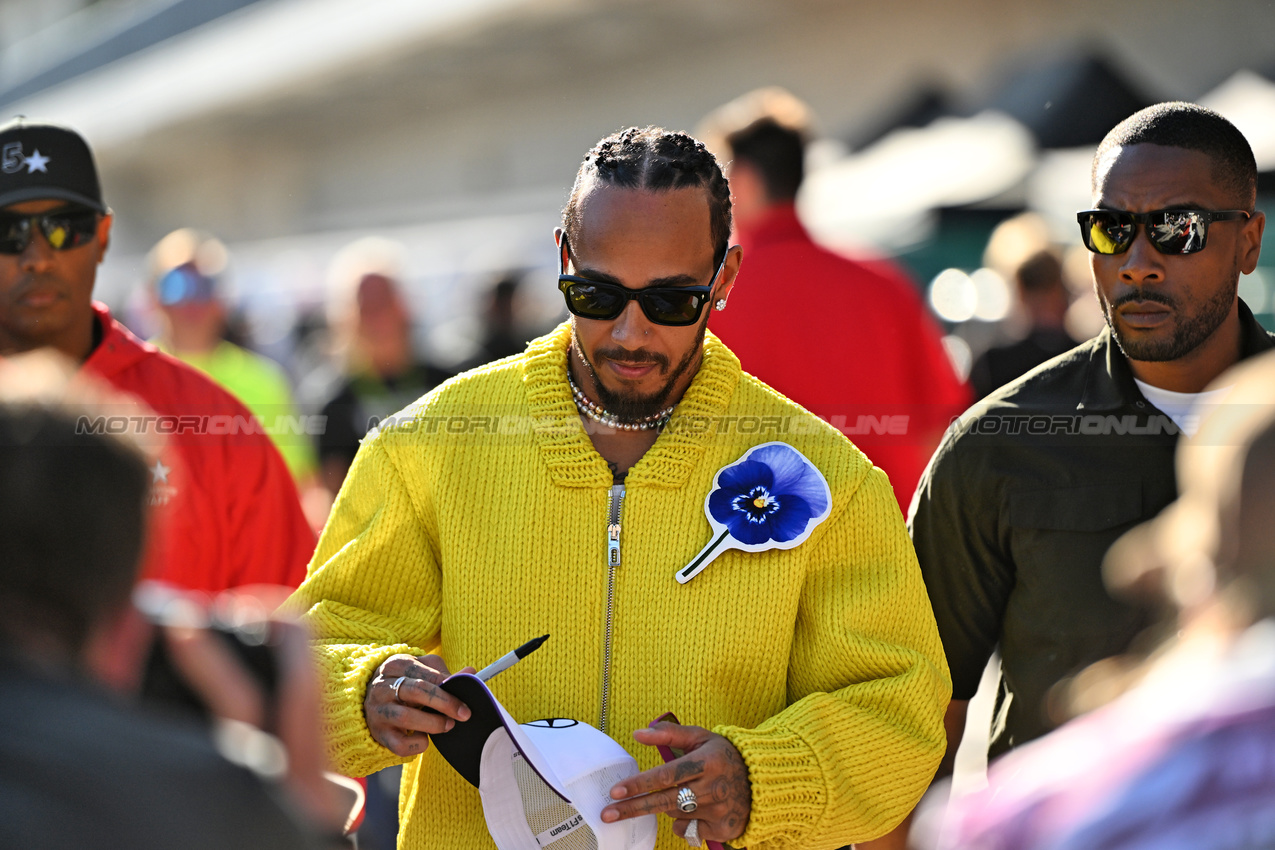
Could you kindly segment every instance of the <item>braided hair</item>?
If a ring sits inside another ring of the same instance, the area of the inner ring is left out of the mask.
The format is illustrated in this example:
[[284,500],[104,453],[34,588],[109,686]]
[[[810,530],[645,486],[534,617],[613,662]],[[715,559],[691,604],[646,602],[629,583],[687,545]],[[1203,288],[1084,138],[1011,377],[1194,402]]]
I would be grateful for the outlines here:
[[701,142],[686,134],[657,127],[630,128],[612,134],[598,142],[586,155],[577,174],[570,197],[563,211],[563,227],[570,242],[576,242],[580,221],[579,203],[583,194],[595,183],[625,188],[659,191],[703,186],[708,194],[711,236],[714,247],[714,266],[721,263],[727,251],[732,224],[729,185],[715,158]]

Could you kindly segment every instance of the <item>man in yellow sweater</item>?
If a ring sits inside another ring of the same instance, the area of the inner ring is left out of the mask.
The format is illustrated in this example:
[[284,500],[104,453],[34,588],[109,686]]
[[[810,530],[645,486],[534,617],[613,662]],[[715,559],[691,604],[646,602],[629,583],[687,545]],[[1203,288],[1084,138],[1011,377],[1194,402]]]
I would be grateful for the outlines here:
[[[470,371],[438,387],[367,437],[351,469],[295,601],[315,633],[325,680],[325,710],[336,766],[355,776],[403,762],[401,848],[490,848],[478,792],[440,757],[428,738],[466,721],[470,710],[438,686],[451,668],[484,665],[538,634],[553,635],[542,649],[492,682],[493,691],[515,719],[568,718],[593,724],[624,745],[644,771],[613,786],[603,822],[660,812],[658,848],[711,839],[749,847],[831,848],[883,834],[903,818],[923,793],[945,748],[941,721],[951,683],[917,564],[887,478],[840,433],[740,370],[739,360],[706,330],[710,309],[723,309],[741,262],[741,250],[730,246],[730,189],[715,160],[700,143],[682,134],[635,128],[604,138],[584,159],[556,236],[570,320],[516,356]],[[818,280],[792,295],[818,309]],[[685,752],[662,767],[657,744]],[[648,723],[670,710],[686,725]]]

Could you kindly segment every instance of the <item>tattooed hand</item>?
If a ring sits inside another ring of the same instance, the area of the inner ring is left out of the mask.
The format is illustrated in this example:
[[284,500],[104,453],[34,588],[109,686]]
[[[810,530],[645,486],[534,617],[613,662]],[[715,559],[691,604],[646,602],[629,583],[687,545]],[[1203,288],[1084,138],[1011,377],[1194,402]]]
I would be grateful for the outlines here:
[[[681,750],[686,754],[660,766],[624,779],[610,790],[611,798],[622,802],[607,806],[602,813],[602,821],[607,822],[654,813],[663,813],[675,818],[674,831],[679,837],[683,836],[690,819],[699,819],[698,833],[701,839],[728,842],[742,835],[747,825],[751,807],[751,790],[747,767],[738,751],[726,738],[699,727],[660,722],[651,727],[637,730],[633,737],[640,743],[653,746],[662,745]],[[694,813],[683,813],[676,806],[676,796],[680,787],[689,787],[696,797],[698,806]]]
[[[385,660],[369,683],[365,697],[364,710],[370,734],[383,746],[400,756],[416,756],[429,747],[428,735],[451,730],[455,722],[469,720],[470,710],[456,698],[438,687],[449,674],[447,666],[441,657],[434,655],[415,657],[399,653]],[[392,685],[400,676],[404,679],[396,693]],[[473,668],[467,667],[462,672],[473,672]]]

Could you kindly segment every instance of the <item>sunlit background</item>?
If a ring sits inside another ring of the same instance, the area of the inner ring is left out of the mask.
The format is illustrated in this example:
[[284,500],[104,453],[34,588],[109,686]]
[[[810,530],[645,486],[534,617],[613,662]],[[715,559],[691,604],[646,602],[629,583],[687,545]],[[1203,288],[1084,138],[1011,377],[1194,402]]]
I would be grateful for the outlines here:
[[[520,313],[530,335],[561,315],[550,235],[582,155],[600,136],[623,126],[649,123],[690,130],[708,110],[756,86],[779,84],[809,101],[819,118],[823,139],[813,148],[799,212],[820,240],[841,249],[895,256],[908,268],[949,333],[949,350],[962,369],[983,349],[1022,332],[1013,294],[1002,273],[984,266],[984,246],[995,223],[1026,209],[1038,211],[1064,252],[1076,299],[1067,321],[1074,337],[1086,338],[1099,327],[1073,213],[1089,205],[1088,168],[1094,146],[1111,126],[1137,108],[1165,99],[1191,99],[1220,110],[1248,135],[1263,173],[1259,205],[1270,209],[1275,189],[1275,8],[1269,1],[1076,0],[1066,3],[980,0],[879,3],[819,0],[3,0],[0,4],[0,112],[57,120],[80,129],[97,153],[107,200],[117,215],[114,241],[97,292],[143,335],[154,330],[144,292],[146,252],[163,234],[185,225],[219,234],[230,248],[229,286],[244,340],[290,368],[306,405],[318,401],[296,352],[307,334],[321,333],[326,265],[335,252],[356,237],[383,234],[407,245],[407,279],[420,351],[445,366],[466,362],[476,347],[479,305],[490,286],[508,274],[524,277]],[[1275,252],[1267,252],[1263,267],[1243,281],[1243,296],[1272,328]]]

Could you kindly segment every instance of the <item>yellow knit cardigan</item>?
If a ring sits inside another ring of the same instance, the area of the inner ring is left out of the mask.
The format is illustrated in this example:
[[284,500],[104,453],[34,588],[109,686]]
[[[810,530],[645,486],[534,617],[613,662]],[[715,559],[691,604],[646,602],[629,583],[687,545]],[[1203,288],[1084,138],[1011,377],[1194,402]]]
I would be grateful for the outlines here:
[[[753,797],[750,822],[735,846],[830,848],[880,835],[905,816],[927,787],[945,746],[941,717],[950,695],[950,679],[917,563],[887,479],[841,434],[741,370],[736,356],[709,334],[702,363],[669,428],[627,476],[621,523],[621,564],[615,571],[608,733],[633,754],[644,771],[660,763],[656,750],[634,743],[630,733],[666,711],[730,738],[748,764]],[[364,441],[318,544],[307,579],[293,597],[316,636],[325,689],[324,716],[336,767],[358,776],[403,761],[370,738],[361,708],[366,686],[378,665],[393,653],[439,652],[453,668],[484,665],[536,635],[553,636],[537,653],[492,681],[493,691],[516,719],[566,717],[600,725],[606,597],[609,469],[582,429],[565,378],[569,327],[564,324],[516,356],[462,375],[430,393]],[[804,453],[825,475],[834,498],[830,517],[798,548],[760,553],[727,552],[685,586],[673,577],[711,538],[703,504],[716,472],[756,444],[783,439]],[[400,803],[400,848],[491,848],[477,793],[432,749],[407,763]],[[685,847],[661,816],[658,848]]]

